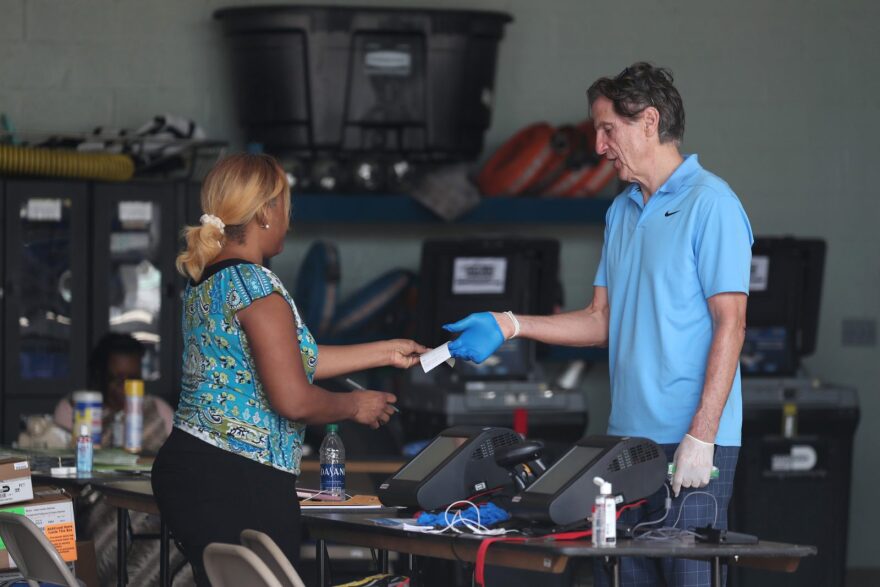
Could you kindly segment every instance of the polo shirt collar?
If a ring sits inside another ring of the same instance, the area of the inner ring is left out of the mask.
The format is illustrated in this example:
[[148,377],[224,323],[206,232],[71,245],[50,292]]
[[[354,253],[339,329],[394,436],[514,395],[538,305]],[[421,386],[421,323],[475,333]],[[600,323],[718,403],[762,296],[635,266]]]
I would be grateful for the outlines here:
[[679,191],[685,181],[696,172],[702,169],[698,161],[698,157],[696,154],[686,155],[683,161],[660,187],[655,194],[664,193],[675,193]]
[[[677,193],[685,181],[702,168],[699,163],[697,154],[686,155],[683,161],[653,195],[653,197],[663,193]],[[635,182],[630,185],[626,194],[628,198],[635,202],[641,208],[643,208],[643,195],[640,186]]]

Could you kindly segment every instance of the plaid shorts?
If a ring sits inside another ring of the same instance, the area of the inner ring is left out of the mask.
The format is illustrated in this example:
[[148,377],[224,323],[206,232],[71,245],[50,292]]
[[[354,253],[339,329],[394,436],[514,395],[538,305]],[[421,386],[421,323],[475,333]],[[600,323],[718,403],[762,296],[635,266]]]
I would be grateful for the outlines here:
[[[730,446],[715,446],[714,463],[719,470],[719,477],[710,481],[707,487],[696,489],[682,489],[678,497],[673,499],[671,509],[662,526],[671,526],[678,519],[677,528],[691,529],[713,523],[716,515],[715,504],[709,495],[698,494],[684,500],[691,492],[705,492],[714,496],[718,504],[716,528],[726,529],[728,505],[732,494],[735,471],[740,447]],[[620,584],[626,586],[707,587],[711,584],[711,562],[677,558],[645,558],[623,557],[620,561]],[[623,512],[619,520],[630,525],[662,517],[666,491],[664,487],[648,498],[647,505]],[[594,559],[594,585],[604,587],[610,585],[610,573],[599,559]],[[677,444],[661,445],[667,455],[668,461],[672,463]],[[647,512],[655,512],[651,517],[646,518]],[[679,518],[682,502],[684,507]]]

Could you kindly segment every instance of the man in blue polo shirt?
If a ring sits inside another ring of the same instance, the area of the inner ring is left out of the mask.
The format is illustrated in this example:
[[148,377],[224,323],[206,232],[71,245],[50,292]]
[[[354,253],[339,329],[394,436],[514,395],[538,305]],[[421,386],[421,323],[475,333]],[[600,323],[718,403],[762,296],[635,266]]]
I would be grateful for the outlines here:
[[[695,154],[683,157],[678,149],[684,132],[684,109],[670,71],[638,62],[613,78],[600,78],[587,90],[599,154],[612,161],[620,179],[630,184],[608,208],[602,255],[595,278],[593,301],[582,310],[551,316],[516,316],[511,313],[482,312],[445,327],[461,335],[448,346],[453,356],[482,363],[506,340],[518,336],[552,344],[579,346],[608,346],[612,396],[608,434],[647,437],[662,445],[676,467],[671,489],[674,495],[670,511],[665,511],[666,488],[653,495],[647,507],[625,512],[631,523],[658,521],[641,527],[645,531],[667,525],[687,529],[710,524],[725,529],[740,441],[742,419],[739,356],[743,342],[753,237],[749,221],[736,195],[724,181],[701,167]],[[622,585],[710,585],[709,562],[685,560],[624,559],[621,572]],[[719,469],[719,478],[709,481],[713,465]],[[596,584],[605,584],[601,571]]]

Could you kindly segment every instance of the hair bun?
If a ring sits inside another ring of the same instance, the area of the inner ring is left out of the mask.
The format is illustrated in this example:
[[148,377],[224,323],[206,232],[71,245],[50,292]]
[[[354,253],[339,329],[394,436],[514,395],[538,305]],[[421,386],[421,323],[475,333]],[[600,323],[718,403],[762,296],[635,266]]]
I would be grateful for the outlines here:
[[214,215],[210,214],[203,214],[200,218],[200,222],[203,226],[206,225],[210,225],[214,226],[219,229],[220,233],[224,233],[225,224],[223,223],[221,219]]

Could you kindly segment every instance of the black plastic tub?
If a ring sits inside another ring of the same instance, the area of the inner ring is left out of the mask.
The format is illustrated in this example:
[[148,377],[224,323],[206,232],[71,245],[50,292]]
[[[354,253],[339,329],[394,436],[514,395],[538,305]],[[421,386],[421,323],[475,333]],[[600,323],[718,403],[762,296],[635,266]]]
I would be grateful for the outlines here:
[[308,155],[348,153],[403,154],[410,160],[444,161],[470,159],[478,156],[491,115],[498,45],[510,16],[503,13],[482,11],[293,6],[224,8],[213,14],[221,23],[229,43],[239,114],[248,141],[262,143],[268,152]]

